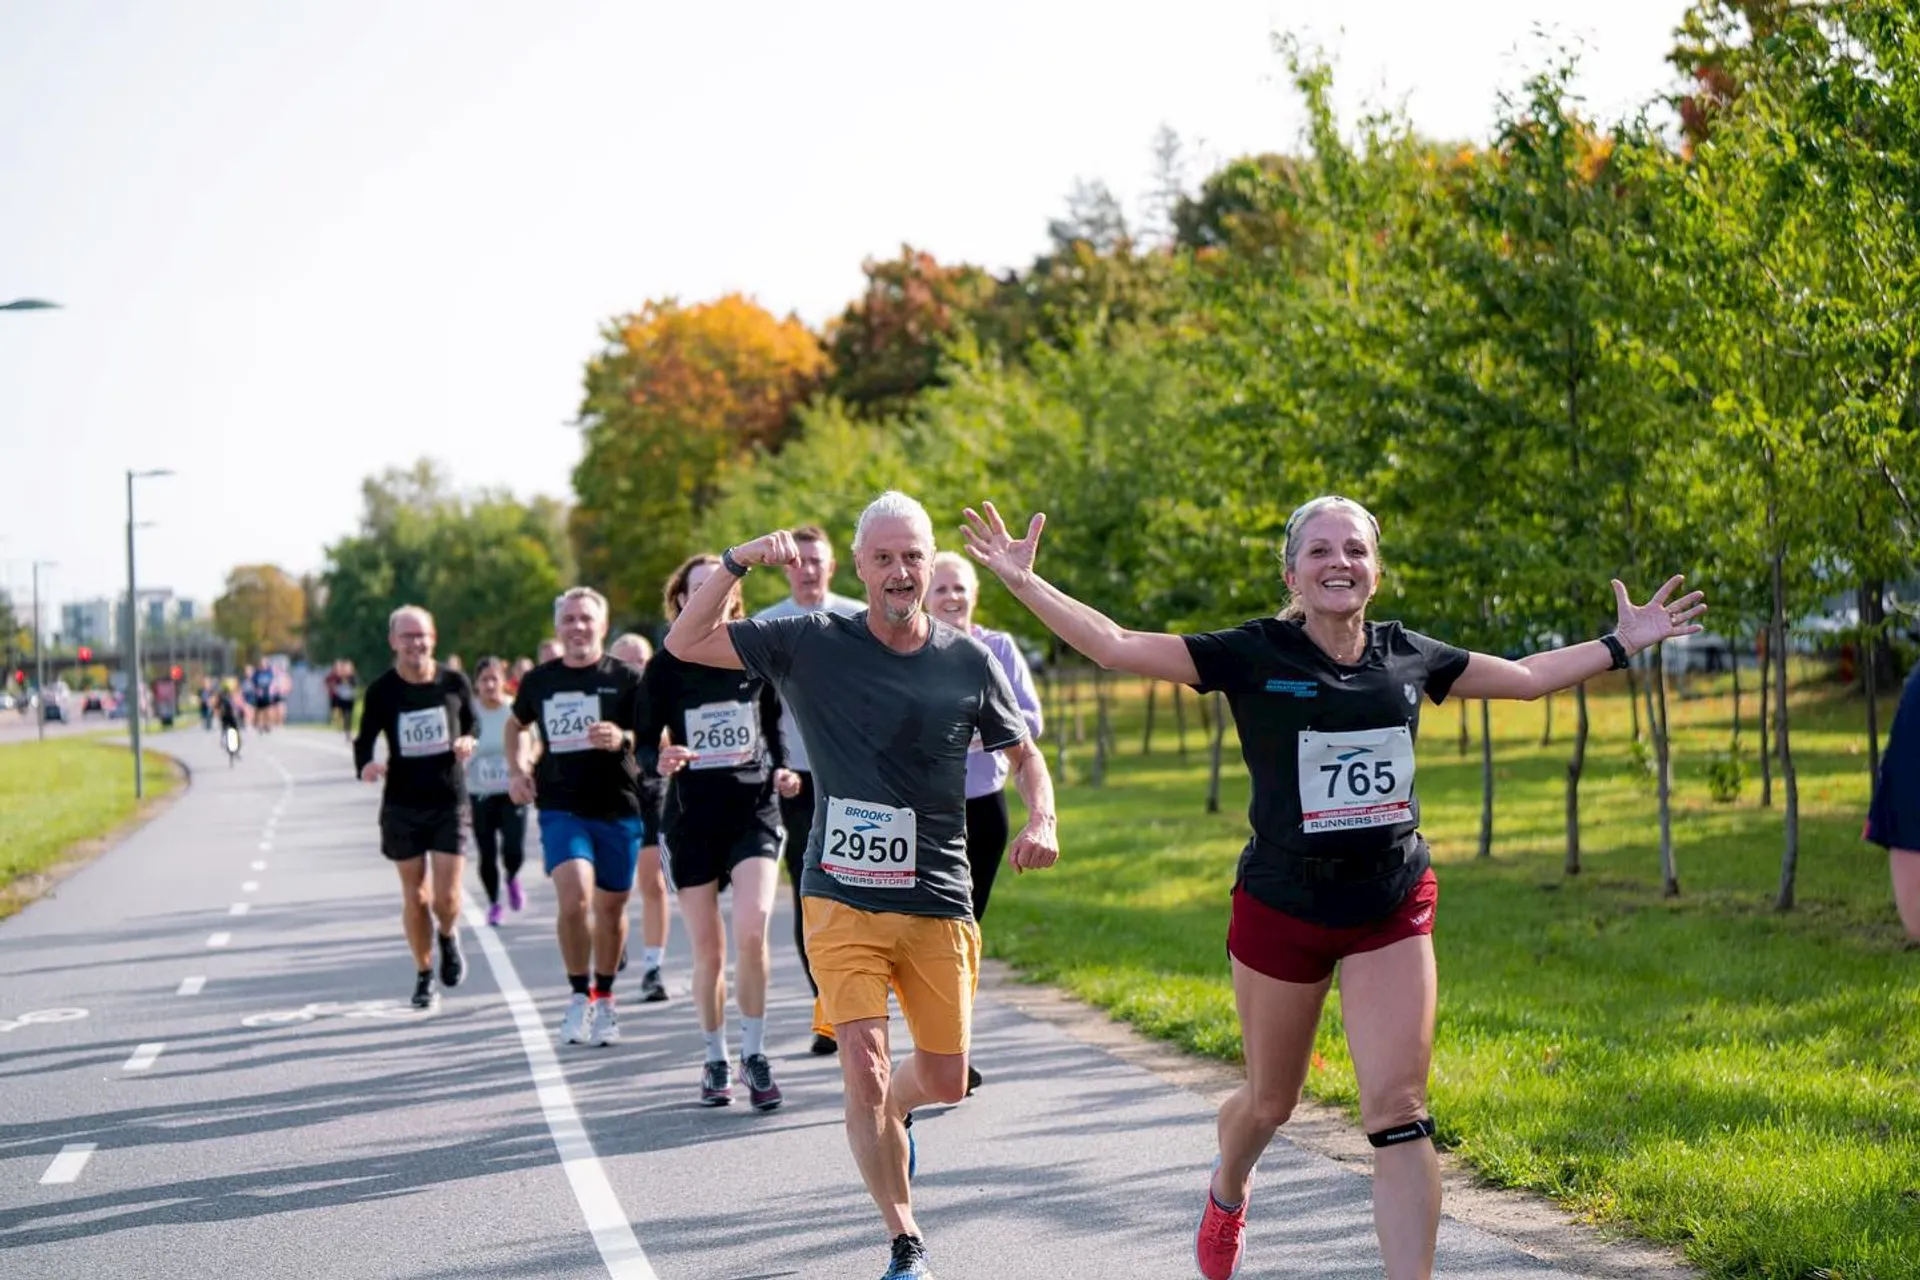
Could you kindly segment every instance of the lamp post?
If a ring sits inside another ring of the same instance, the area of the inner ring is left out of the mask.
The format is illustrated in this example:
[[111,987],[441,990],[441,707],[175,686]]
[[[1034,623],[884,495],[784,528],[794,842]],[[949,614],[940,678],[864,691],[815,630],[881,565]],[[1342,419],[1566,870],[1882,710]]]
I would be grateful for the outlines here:
[[130,717],[136,800],[144,798],[143,762],[141,744],[144,683],[139,651],[139,621],[135,553],[134,485],[136,480],[173,475],[169,469],[156,469],[138,471],[126,470],[127,499],[128,643],[132,705]]
[[37,560],[32,562],[33,589],[33,642],[37,701],[37,738],[44,742],[46,715],[46,699],[45,660],[41,642],[42,625],[41,620],[39,586],[41,569],[56,567],[56,562]]

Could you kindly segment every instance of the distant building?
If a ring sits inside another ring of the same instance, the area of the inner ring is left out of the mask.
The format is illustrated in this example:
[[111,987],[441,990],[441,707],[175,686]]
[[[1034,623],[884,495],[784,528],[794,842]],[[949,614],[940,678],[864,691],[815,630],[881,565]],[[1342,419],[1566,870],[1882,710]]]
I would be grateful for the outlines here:
[[104,651],[116,650],[119,646],[121,630],[120,601],[108,598],[65,603],[61,609],[60,642],[67,647],[87,646]]

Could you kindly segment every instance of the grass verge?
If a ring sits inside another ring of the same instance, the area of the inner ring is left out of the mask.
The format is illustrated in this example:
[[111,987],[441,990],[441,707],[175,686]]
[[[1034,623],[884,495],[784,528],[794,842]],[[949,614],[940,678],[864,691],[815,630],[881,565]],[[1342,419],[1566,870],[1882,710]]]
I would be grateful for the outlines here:
[[[1459,755],[1454,707],[1426,708],[1418,763],[1424,822],[1443,885],[1436,942],[1441,977],[1432,1100],[1442,1142],[1496,1184],[1545,1193],[1583,1214],[1683,1248],[1710,1276],[1885,1280],[1920,1276],[1920,952],[1907,948],[1890,903],[1885,855],[1859,838],[1868,792],[1863,705],[1806,688],[1794,700],[1802,824],[1798,908],[1773,911],[1782,842],[1781,794],[1761,808],[1751,686],[1747,689],[1744,794],[1731,805],[1709,799],[1707,756],[1728,746],[1731,703],[1711,684],[1704,697],[1674,702],[1674,837],[1682,896],[1660,897],[1655,796],[1630,741],[1628,700],[1618,695],[1591,698],[1594,728],[1583,791],[1584,874],[1564,876],[1564,784],[1573,702],[1557,699],[1557,741],[1542,747],[1542,705],[1495,706],[1495,857],[1474,857],[1480,806],[1479,744]],[[1058,799],[1066,856],[1059,868],[1004,885],[986,932],[988,949],[1035,979],[1057,983],[1151,1034],[1228,1061],[1240,1053],[1223,945],[1234,860],[1245,838],[1246,779],[1230,729],[1220,814],[1204,814],[1206,752],[1191,715],[1185,764],[1164,728],[1152,756],[1140,755],[1140,695],[1133,685],[1119,698],[1116,737],[1123,746],[1102,789],[1071,781]],[[1321,1024],[1308,1092],[1351,1108],[1356,1091],[1335,997]]]
[[[131,761],[128,749],[91,738],[65,737],[0,746],[0,919],[15,913],[30,901],[41,878],[83,843],[108,835],[134,817],[137,806],[132,793]],[[143,752],[148,804],[170,794],[178,780],[172,760],[153,752]]]

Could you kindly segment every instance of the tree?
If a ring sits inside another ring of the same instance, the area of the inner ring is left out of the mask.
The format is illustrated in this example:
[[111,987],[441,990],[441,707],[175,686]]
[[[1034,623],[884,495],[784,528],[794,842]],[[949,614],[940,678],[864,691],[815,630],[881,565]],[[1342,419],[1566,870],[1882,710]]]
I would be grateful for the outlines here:
[[829,327],[826,340],[831,367],[824,380],[825,390],[860,416],[880,417],[903,412],[918,393],[937,384],[947,345],[963,322],[982,320],[999,283],[983,269],[971,265],[943,266],[930,254],[903,244],[899,256],[888,261],[867,260],[863,265],[868,287]]
[[306,597],[299,582],[274,564],[239,565],[229,572],[224,593],[213,603],[215,632],[234,644],[240,661],[254,663],[270,654],[303,653]]
[[814,391],[826,358],[817,339],[793,316],[780,320],[744,296],[732,295],[688,307],[670,299],[649,303],[636,313],[618,318],[603,329],[604,348],[587,366],[581,415],[586,449],[574,475],[573,538],[583,572],[607,594],[617,615],[656,617],[660,585],[674,566],[693,549],[695,524],[721,493],[728,475],[751,461],[757,450],[777,450],[793,432],[795,409]]

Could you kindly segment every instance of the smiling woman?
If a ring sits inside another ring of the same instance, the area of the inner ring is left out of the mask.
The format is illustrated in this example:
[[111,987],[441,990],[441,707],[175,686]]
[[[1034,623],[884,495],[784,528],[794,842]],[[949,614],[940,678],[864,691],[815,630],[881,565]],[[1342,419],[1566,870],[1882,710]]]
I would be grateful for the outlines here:
[[[75,866],[108,847],[105,841],[141,809],[132,793],[126,748],[93,739],[64,738],[0,747],[0,918],[13,914],[48,889],[68,862]],[[148,808],[175,788],[178,779],[169,759],[156,753],[145,752]]]

